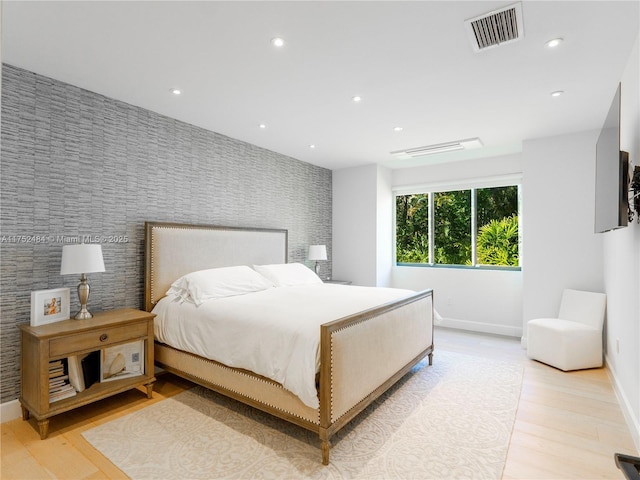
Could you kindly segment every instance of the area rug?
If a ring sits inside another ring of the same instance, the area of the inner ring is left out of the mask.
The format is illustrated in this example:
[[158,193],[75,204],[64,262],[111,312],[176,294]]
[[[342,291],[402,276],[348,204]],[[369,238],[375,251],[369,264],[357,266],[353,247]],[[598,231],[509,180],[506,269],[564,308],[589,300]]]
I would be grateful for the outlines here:
[[321,465],[320,443],[317,435],[200,387],[196,387],[133,413],[87,431],[82,435],[98,450],[133,479],[421,479],[500,479],[503,470],[520,394],[522,379],[522,366],[451,352],[435,351],[433,367],[423,362],[331,439],[330,466]]

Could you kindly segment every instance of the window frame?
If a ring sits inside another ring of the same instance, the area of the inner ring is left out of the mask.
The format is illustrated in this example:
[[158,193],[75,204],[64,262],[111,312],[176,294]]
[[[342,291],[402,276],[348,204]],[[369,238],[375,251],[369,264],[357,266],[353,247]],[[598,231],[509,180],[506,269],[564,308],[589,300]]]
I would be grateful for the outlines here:
[[[522,249],[522,175],[505,175],[504,176],[488,177],[480,179],[472,179],[453,183],[443,182],[413,186],[394,187],[393,192],[393,250],[392,254],[393,262],[396,267],[438,268],[477,270],[521,271],[523,258]],[[507,187],[509,186],[517,186],[518,218],[518,252],[519,266],[483,265],[477,265],[477,189]],[[434,257],[435,241],[433,232],[434,224],[434,193],[456,191],[471,190],[471,233],[472,265],[442,264],[434,264]],[[398,196],[411,195],[416,194],[428,194],[429,210],[428,226],[429,230],[429,263],[402,263],[397,261],[397,212],[396,205]]]

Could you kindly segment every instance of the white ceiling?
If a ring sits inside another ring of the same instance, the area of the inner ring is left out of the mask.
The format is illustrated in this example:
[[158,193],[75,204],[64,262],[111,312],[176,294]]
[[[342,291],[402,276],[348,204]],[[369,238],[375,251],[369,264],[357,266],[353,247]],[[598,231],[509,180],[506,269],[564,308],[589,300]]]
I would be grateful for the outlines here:
[[[99,1],[44,2],[3,0],[2,7],[2,61],[329,169],[377,163],[393,168],[464,158],[456,154],[403,161],[392,158],[391,151],[479,136],[485,147],[465,153],[486,156],[519,151],[523,140],[601,128],[640,26],[640,1],[523,1],[524,39],[477,53],[472,48],[463,21],[508,5],[512,1],[319,1],[273,2]],[[554,51],[545,47],[545,41],[561,36],[566,41]],[[286,45],[278,50],[270,42],[276,35],[285,39]],[[169,93],[174,86],[184,90],[180,97]],[[563,89],[565,95],[552,99],[550,92]],[[364,98],[359,104],[351,100],[355,94]]]

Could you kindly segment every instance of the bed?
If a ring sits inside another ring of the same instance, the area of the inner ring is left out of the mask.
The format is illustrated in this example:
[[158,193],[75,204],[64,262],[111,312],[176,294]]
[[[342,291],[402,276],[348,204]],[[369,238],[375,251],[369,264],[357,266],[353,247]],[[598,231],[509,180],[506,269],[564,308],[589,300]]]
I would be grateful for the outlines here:
[[[433,347],[433,291],[426,290],[418,292],[406,292],[380,304],[328,320],[318,316],[317,353],[316,375],[313,379],[315,405],[274,379],[253,369],[229,365],[198,353],[190,352],[156,339],[155,348],[155,362],[161,368],[316,433],[320,439],[323,465],[329,464],[330,438],[409,371],[426,356],[432,365]],[[286,230],[225,227],[153,222],[146,222],[145,227],[145,310],[158,312],[176,280],[191,272],[241,266],[267,266],[288,265],[288,235]],[[340,288],[355,298],[357,288],[374,290],[370,287],[356,287],[341,285],[320,285],[316,288],[326,296]],[[273,294],[282,296],[287,288],[274,288]],[[379,288],[380,298],[386,298],[386,290]],[[304,289],[291,287],[299,293]]]

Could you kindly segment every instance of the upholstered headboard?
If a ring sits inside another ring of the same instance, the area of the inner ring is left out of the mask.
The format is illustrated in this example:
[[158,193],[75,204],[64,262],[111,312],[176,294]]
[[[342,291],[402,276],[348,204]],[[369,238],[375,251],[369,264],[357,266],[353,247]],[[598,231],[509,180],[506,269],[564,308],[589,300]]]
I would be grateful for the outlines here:
[[155,305],[166,293],[172,283],[183,275],[193,271],[205,269],[241,265],[287,263],[287,253],[288,231],[280,229],[263,229],[152,222],[145,222],[145,309],[150,312]]

